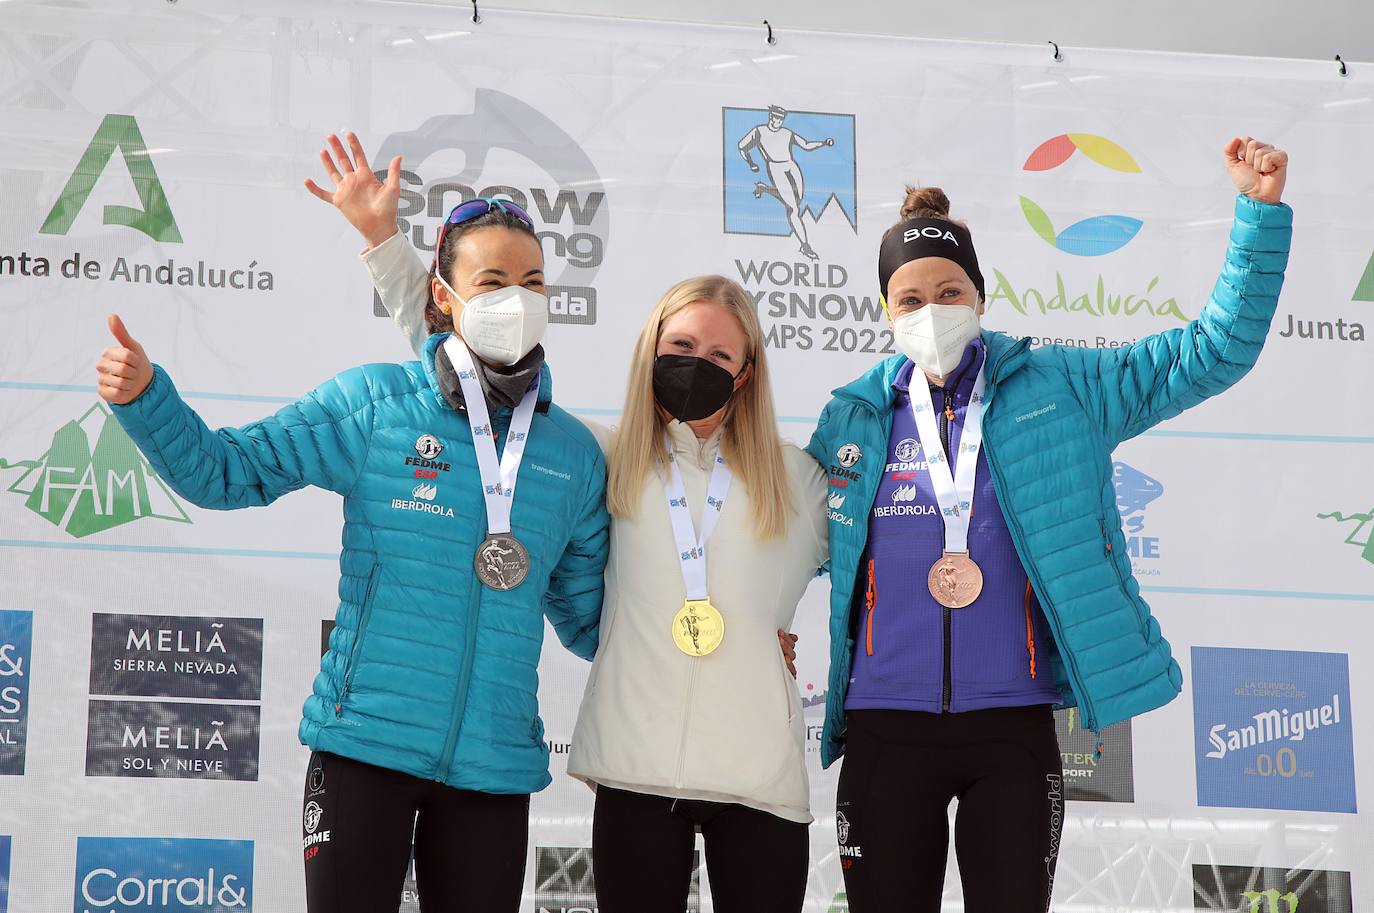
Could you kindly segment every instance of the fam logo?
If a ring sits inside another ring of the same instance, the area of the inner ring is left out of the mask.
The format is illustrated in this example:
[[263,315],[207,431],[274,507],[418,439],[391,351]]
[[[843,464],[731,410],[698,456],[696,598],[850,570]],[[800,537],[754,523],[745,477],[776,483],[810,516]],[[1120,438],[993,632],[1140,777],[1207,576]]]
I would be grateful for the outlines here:
[[[535,849],[535,884],[534,913],[596,913],[597,907],[591,849],[587,847],[540,847]],[[685,913],[699,913],[701,908],[700,895],[700,852],[694,852],[689,894],[684,909]]]
[[251,913],[253,907],[254,843],[244,840],[103,837],[77,837],[74,913]]
[[[1123,462],[1117,461],[1113,463],[1113,477],[1117,506],[1126,540],[1128,556],[1133,559],[1157,559],[1162,556],[1159,537],[1145,535],[1145,514],[1147,507],[1164,493],[1164,487],[1160,482]],[[1143,570],[1136,568],[1136,573],[1157,574],[1158,570]]]
[[1132,728],[1129,720],[1111,726],[1100,733],[1101,757],[1097,754],[1098,736],[1090,730],[1084,729],[1077,708],[1055,712],[1056,733],[1061,754],[1065,787],[1064,792],[1066,800],[1109,802],[1134,802],[1134,793]]
[[[1129,243],[1136,235],[1143,224],[1141,220],[1121,215],[1094,216],[1074,223],[1060,232],[1056,231],[1050,218],[1040,206],[1026,196],[1020,196],[1020,203],[1028,224],[1045,241],[1063,252],[1078,256],[1098,256],[1114,252]],[[1050,171],[1064,164],[1078,152],[1093,162],[1117,172],[1131,174],[1141,174],[1141,168],[1126,150],[1111,140],[1093,134],[1062,134],[1043,142],[1026,160],[1022,170],[1030,172]]]
[[0,610],[0,775],[23,775],[25,769],[31,669],[33,618],[31,610]]
[[1316,518],[1355,524],[1343,543],[1359,548],[1361,557],[1369,563],[1374,564],[1374,505],[1362,512],[1347,514],[1337,511],[1318,514]]
[[152,155],[133,116],[110,114],[104,118],[40,229],[41,234],[67,235],[116,151],[120,152],[142,208],[107,204],[103,210],[103,224],[133,228],[157,242],[180,243],[182,239],[163,187],[154,167]]
[[1192,654],[1198,805],[1204,806],[1357,813],[1348,655],[1339,653],[1193,647]]
[[144,518],[155,518],[190,524],[187,513],[104,405],[97,403],[77,419],[67,422],[54,433],[47,451],[35,459],[16,463],[0,459],[0,471],[15,469],[24,470],[6,488],[9,493],[23,496],[26,508],[74,538],[81,538]]
[[86,776],[179,778],[250,781],[258,779],[260,733],[263,619],[99,614],[93,615],[86,762]]
[[1259,868],[1194,863],[1192,870],[1195,911],[1210,913],[1353,913],[1351,873],[1281,868]]
[[[443,219],[456,204],[480,197],[507,198],[532,215],[551,275],[547,288],[551,323],[592,325],[598,320],[595,278],[605,258],[610,235],[610,215],[603,181],[584,148],[546,114],[515,97],[493,89],[478,88],[475,93],[472,113],[433,116],[413,131],[393,134],[381,142],[375,160],[385,162],[398,154],[404,157],[398,216],[399,228],[429,260]],[[486,183],[483,179],[488,159],[495,161],[503,174],[524,173],[530,178],[519,186]],[[533,168],[514,172],[508,158],[512,152]],[[374,298],[374,313],[387,316],[378,298]]]

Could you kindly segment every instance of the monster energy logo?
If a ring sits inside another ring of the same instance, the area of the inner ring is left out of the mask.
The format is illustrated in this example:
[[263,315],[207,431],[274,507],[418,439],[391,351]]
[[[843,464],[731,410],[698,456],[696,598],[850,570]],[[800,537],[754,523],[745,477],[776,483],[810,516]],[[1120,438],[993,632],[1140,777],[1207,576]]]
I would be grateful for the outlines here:
[[102,221],[107,225],[120,225],[136,229],[156,241],[181,243],[182,239],[162,185],[155,171],[150,152],[133,116],[109,114],[105,117],[40,229],[43,234],[65,235],[70,229],[116,150],[120,150],[143,209],[119,205],[106,205]]
[[[1250,904],[1249,913],[1298,913],[1299,907],[1299,899],[1297,894],[1291,892],[1281,895],[1277,889],[1270,889],[1263,892],[1247,891],[1242,895]],[[1280,901],[1285,901],[1287,910],[1280,909]],[[1267,911],[1264,907],[1263,900],[1268,900]]]
[[158,477],[110,412],[97,403],[78,419],[70,421],[57,430],[47,451],[36,460],[12,463],[0,459],[0,469],[22,468],[26,471],[6,490],[25,496],[26,507],[77,539],[146,517],[190,523],[190,519],[162,480]]
[[1339,511],[1316,515],[1318,519],[1330,519],[1340,522],[1357,522],[1358,524],[1344,542],[1362,548],[1362,558],[1374,565],[1374,535],[1371,531],[1374,527],[1374,506],[1367,511],[1346,515]]

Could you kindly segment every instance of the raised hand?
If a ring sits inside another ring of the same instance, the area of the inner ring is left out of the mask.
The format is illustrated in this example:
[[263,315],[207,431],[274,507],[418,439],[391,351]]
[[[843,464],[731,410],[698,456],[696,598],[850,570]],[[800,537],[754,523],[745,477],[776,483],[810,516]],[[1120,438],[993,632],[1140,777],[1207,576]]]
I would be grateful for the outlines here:
[[97,365],[98,383],[98,393],[103,400],[112,404],[125,405],[138,398],[152,381],[153,368],[142,346],[131,337],[118,315],[111,314],[108,318],[108,326],[118,345],[104,349]]
[[327,138],[327,148],[321,150],[320,159],[326,173],[335,185],[334,192],[327,191],[308,177],[304,182],[306,189],[319,199],[335,206],[366,240],[370,247],[375,247],[395,234],[402,158],[398,155],[390,161],[386,182],[380,181],[373,172],[356,134],[349,132],[346,136],[350,151],[345,150],[337,135],[331,133]]
[[1227,170],[1239,192],[1260,202],[1279,203],[1287,180],[1288,154],[1284,151],[1249,137],[1234,137],[1226,146],[1224,151]]

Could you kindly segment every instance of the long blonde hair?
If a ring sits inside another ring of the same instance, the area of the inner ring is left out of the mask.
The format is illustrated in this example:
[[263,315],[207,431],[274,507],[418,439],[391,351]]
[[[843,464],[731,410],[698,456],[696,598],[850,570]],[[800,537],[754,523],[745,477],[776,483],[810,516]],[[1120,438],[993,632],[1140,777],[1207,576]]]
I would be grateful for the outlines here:
[[667,452],[664,441],[667,422],[657,405],[653,391],[653,371],[661,330],[666,321],[689,305],[705,302],[721,305],[737,319],[746,336],[746,364],[752,364],[752,377],[734,393],[722,421],[721,452],[737,479],[744,484],[753,509],[756,534],[762,539],[778,538],[785,533],[794,506],[777,428],[766,358],[764,337],[751,297],[736,283],[722,276],[700,276],[677,283],[663,295],[641,330],[634,349],[621,424],[612,444],[609,457],[608,508],[614,517],[631,518],[636,515],[649,474],[667,469]]

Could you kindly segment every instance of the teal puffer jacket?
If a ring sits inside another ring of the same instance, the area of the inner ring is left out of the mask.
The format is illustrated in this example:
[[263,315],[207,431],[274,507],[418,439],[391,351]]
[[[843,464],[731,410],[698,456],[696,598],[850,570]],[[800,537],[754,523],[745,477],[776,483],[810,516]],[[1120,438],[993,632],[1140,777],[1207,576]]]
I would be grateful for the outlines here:
[[[1046,346],[1032,350],[1027,341],[984,330],[988,367],[983,446],[1012,538],[1051,628],[1050,660],[1065,706],[1079,706],[1085,727],[1096,730],[1166,704],[1180,692],[1183,676],[1133,577],[1115,501],[1110,455],[1117,445],[1238,382],[1256,362],[1275,312],[1291,241],[1292,210],[1239,197],[1223,270],[1205,309],[1186,326],[1156,334],[1126,348],[1104,349]],[[844,753],[844,703],[855,650],[850,610],[892,422],[892,383],[906,359],[900,355],[884,361],[850,385],[834,391],[808,447],[811,456],[847,482],[845,503],[830,512],[831,576],[831,658],[821,759],[826,767]],[[864,456],[848,470],[838,465],[837,450],[856,443]]]
[[[161,367],[142,396],[113,412],[162,478],[181,496],[204,508],[229,509],[264,505],[309,484],[343,495],[344,529],[336,625],[300,725],[300,739],[309,747],[465,789],[508,794],[535,792],[549,784],[548,755],[536,701],[537,669],[547,615],[565,646],[589,660],[597,648],[608,537],[603,456],[593,436],[578,420],[551,403],[551,380],[545,367],[512,512],[513,533],[528,549],[533,564],[526,582],[507,592],[485,588],[475,577],[474,554],[486,532],[485,509],[469,421],[442,396],[434,368],[435,350],[447,335],[435,335],[427,343],[420,362],[369,365],[344,372],[270,418],[236,429],[210,430],[179,396]],[[418,473],[417,441],[431,435],[441,448]],[[492,411],[502,441],[512,410]]]

